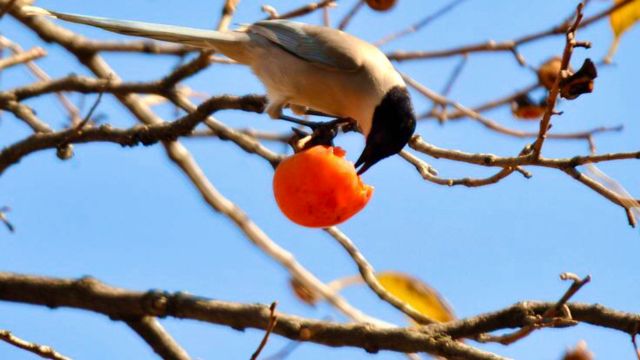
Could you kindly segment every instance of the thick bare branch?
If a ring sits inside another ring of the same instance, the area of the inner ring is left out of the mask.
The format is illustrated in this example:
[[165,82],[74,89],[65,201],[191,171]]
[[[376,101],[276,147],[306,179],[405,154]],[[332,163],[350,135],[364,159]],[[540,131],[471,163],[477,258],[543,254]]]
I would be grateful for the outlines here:
[[[268,329],[271,317],[270,306],[253,304],[247,305],[207,299],[182,293],[171,293],[152,291],[147,293],[130,291],[106,285],[93,278],[84,278],[77,280],[72,280],[20,275],[8,273],[0,273],[0,300],[26,303],[54,307],[69,307],[97,312],[108,316],[113,319],[128,319],[149,316],[170,316],[178,318],[198,320],[231,327],[239,330],[247,328]],[[444,334],[430,334],[411,328],[380,327],[372,324],[345,324],[307,319],[278,312],[278,320],[273,329],[273,333],[298,341],[308,341],[331,346],[346,346],[359,347],[367,351],[392,350],[404,352],[425,352],[448,357],[459,357],[471,360],[503,359],[503,358],[452,340]]]
[[[182,293],[172,293],[153,291],[143,293],[111,287],[91,278],[72,280],[4,273],[0,273],[0,300],[33,304],[51,307],[68,307],[92,311],[107,315],[114,319],[128,319],[149,316],[170,316],[178,318],[198,320],[228,326],[235,329],[255,328],[265,330],[269,325],[271,313],[268,305],[247,305],[207,299]],[[558,303],[529,301],[519,303],[498,311],[446,323],[436,323],[416,328],[379,327],[372,324],[345,324],[307,319],[282,313],[278,313],[278,322],[272,332],[294,340],[315,342],[331,346],[355,346],[371,351],[387,349],[405,352],[427,352],[444,356],[462,356],[466,359],[493,359],[500,358],[455,342],[450,342],[448,337],[457,338],[474,337],[479,334],[530,325],[532,319],[556,307]],[[574,320],[623,332],[632,335],[638,332],[639,314],[627,313],[611,309],[598,304],[566,303]]]
[[117,143],[123,146],[134,146],[140,144],[148,145],[161,141],[170,141],[190,133],[196,125],[205,119],[210,113],[224,109],[242,109],[247,111],[262,112],[263,108],[263,100],[261,96],[250,95],[245,97],[226,96],[214,97],[203,103],[192,113],[170,123],[159,123],[142,126],[138,126],[128,129],[115,129],[108,125],[92,128],[81,129],[73,128],[57,132],[42,132],[32,135],[21,141],[3,149],[0,153],[0,174],[24,157],[32,153],[46,149],[55,149],[63,145],[73,143],[102,142],[110,142]]

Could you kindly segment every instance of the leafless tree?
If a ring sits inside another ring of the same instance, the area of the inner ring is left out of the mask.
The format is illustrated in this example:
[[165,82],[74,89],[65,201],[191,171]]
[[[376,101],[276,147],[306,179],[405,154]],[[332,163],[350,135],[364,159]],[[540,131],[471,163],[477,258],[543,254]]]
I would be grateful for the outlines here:
[[[324,230],[344,248],[358,267],[362,278],[375,294],[421,325],[414,327],[397,327],[364,313],[352,305],[331,286],[321,281],[259,227],[238,207],[216,189],[180,141],[183,137],[210,136],[229,141],[242,150],[263,159],[275,168],[284,156],[269,149],[262,142],[275,141],[287,143],[294,134],[276,134],[254,129],[236,129],[213,117],[215,112],[231,110],[262,114],[266,99],[261,95],[234,96],[223,94],[209,96],[197,106],[191,100],[194,90],[182,84],[184,80],[197,75],[212,63],[230,64],[234,62],[211,53],[183,46],[137,40],[118,42],[93,40],[72,32],[45,18],[27,16],[23,10],[24,0],[0,0],[1,16],[11,16],[47,43],[58,44],[94,76],[71,75],[52,79],[35,61],[48,53],[41,47],[24,50],[5,33],[0,44],[11,53],[0,61],[0,70],[13,66],[26,66],[36,78],[36,82],[0,92],[0,108],[31,127],[33,134],[14,141],[0,150],[0,175],[23,158],[38,151],[55,150],[60,159],[72,158],[74,144],[109,142],[128,147],[157,144],[189,179],[212,209],[231,220],[253,244],[285,269],[296,284],[314,299],[326,301],[353,321],[345,323],[297,317],[276,311],[275,303],[270,306],[224,302],[179,293],[143,292],[112,287],[92,278],[64,279],[0,272],[0,300],[52,307],[67,307],[95,312],[126,323],[162,357],[169,359],[190,359],[189,355],[157,321],[158,316],[197,320],[239,329],[254,328],[266,330],[265,338],[252,358],[257,358],[271,333],[301,342],[313,342],[329,346],[359,347],[367,351],[390,350],[406,354],[425,353],[453,359],[503,359],[459,339],[510,344],[541,328],[570,326],[585,323],[627,333],[634,339],[640,328],[640,314],[625,313],[602,305],[570,302],[570,298],[590,280],[568,273],[562,274],[563,279],[571,281],[571,287],[555,302],[521,302],[498,311],[444,323],[437,323],[385,290],[376,277],[374,268],[346,235],[335,226]],[[572,72],[569,65],[574,49],[591,45],[579,38],[579,30],[604,19],[634,1],[621,0],[604,11],[583,17],[586,1],[554,27],[508,41],[479,43],[435,51],[387,53],[390,60],[403,61],[449,57],[462,59],[441,94],[404,74],[406,83],[434,103],[433,108],[420,117],[426,121],[475,121],[492,131],[506,136],[532,139],[532,143],[513,156],[466,152],[438,147],[427,142],[417,133],[400,156],[415,167],[418,176],[438,185],[476,187],[494,184],[514,174],[531,177],[530,169],[541,167],[555,169],[594,191],[623,210],[631,227],[637,225],[636,214],[640,203],[616,183],[598,175],[596,163],[640,159],[640,151],[601,154],[596,151],[594,138],[597,134],[621,129],[604,127],[571,133],[550,132],[558,98],[572,99],[587,91],[593,78],[588,70]],[[447,97],[469,57],[478,52],[503,52],[523,66],[529,66],[518,50],[520,46],[550,37],[566,37],[565,45],[556,67],[552,69],[550,82],[540,81],[523,89],[475,107],[466,106]],[[198,55],[159,79],[147,82],[130,82],[120,78],[100,54],[108,52],[143,53],[159,56]],[[83,116],[67,93],[112,94],[140,124],[130,128],[117,128],[108,124],[95,125],[92,111]],[[485,115],[488,110],[513,105],[531,91],[546,86],[548,95],[544,104],[538,104],[540,128],[536,133],[508,128]],[[70,121],[65,128],[56,129],[42,119],[23,101],[42,96],[54,96],[68,112]],[[429,157],[449,160],[462,166],[495,168],[497,173],[487,178],[442,179],[425,159]],[[548,139],[581,139],[590,145],[591,154],[564,158],[545,158],[540,151]],[[292,18],[323,10],[327,24],[336,0],[324,0],[281,13],[272,6],[263,6],[268,18]],[[46,358],[66,359],[50,347],[30,343],[4,331],[0,331],[0,339]],[[419,29],[461,2],[457,0],[416,24],[382,39],[376,43],[382,45]],[[150,101],[165,101],[188,113],[170,121],[160,118],[150,106]],[[240,0],[226,0],[218,26],[222,30],[229,25]],[[344,29],[366,2],[353,0],[353,9],[338,25]],[[13,230],[6,207],[0,210],[0,219]],[[491,334],[498,330],[518,329],[502,335]]]

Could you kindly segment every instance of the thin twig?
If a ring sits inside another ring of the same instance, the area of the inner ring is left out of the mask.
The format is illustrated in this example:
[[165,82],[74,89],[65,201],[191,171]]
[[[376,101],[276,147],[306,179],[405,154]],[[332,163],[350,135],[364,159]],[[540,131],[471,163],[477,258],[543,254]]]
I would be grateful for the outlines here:
[[75,126],[76,131],[81,131],[91,119],[95,111],[99,105],[102,99],[104,92],[99,92],[97,97],[87,114],[82,120],[80,123]]
[[[441,95],[421,84],[404,73],[402,76],[407,84],[426,97],[439,104],[450,105],[468,117],[476,121],[485,127],[498,133],[519,138],[538,138],[539,132],[526,131],[508,128],[485,116],[459,103],[449,99]],[[569,139],[584,140],[588,141],[592,135],[599,133],[606,132],[618,131],[622,130],[621,125],[611,127],[600,127],[590,130],[571,133],[559,133],[545,134],[546,138],[561,139]]]
[[[81,120],[79,109],[63,94],[57,91],[56,96],[63,107],[68,113],[72,125],[74,125]],[[25,64],[31,73],[38,79],[42,81],[46,81],[51,80],[50,76],[45,71],[32,61],[25,62]],[[15,54],[24,52],[21,46],[7,38],[0,35],[0,45],[7,47]]]
[[453,0],[435,12],[429,15],[423,19],[403,30],[388,35],[375,42],[374,41],[374,45],[381,46],[386,44],[401,37],[418,31],[435,20],[446,14],[460,4],[466,0]]
[[504,168],[494,175],[490,177],[482,179],[467,178],[457,179],[445,179],[435,176],[428,171],[428,164],[414,155],[407,152],[403,152],[399,154],[408,162],[412,164],[423,178],[428,181],[439,185],[450,186],[462,185],[468,187],[479,187],[494,184],[507,177],[515,171],[515,168],[509,167]]
[[595,163],[627,159],[640,159],[640,151],[635,152],[621,153],[600,154],[580,156],[575,156],[571,158],[544,158],[534,159],[530,156],[503,157],[488,153],[468,153],[463,151],[440,148],[424,141],[420,135],[414,135],[409,144],[413,149],[436,158],[441,158],[489,167],[524,166],[529,165],[553,168],[562,170],[590,163]]
[[355,4],[354,5],[343,18],[339,23],[338,27],[336,27],[340,30],[345,30],[348,25],[353,18],[358,12],[365,4],[365,0],[355,0]]
[[565,47],[563,53],[560,69],[557,75],[553,85],[549,92],[546,103],[546,108],[540,124],[539,133],[535,142],[533,145],[533,158],[539,158],[544,141],[547,136],[547,131],[549,130],[551,117],[555,114],[555,107],[560,91],[560,83],[563,78],[563,75],[569,67],[570,60],[576,43],[576,31],[583,17],[583,12],[584,4],[582,1],[577,7],[575,20],[572,26],[567,30]]
[[330,10],[330,8],[328,7],[324,7],[323,10],[322,16],[323,22],[323,26],[327,27],[331,27]]
[[46,56],[46,52],[43,48],[39,47],[35,47],[23,52],[17,53],[11,56],[0,60],[0,70],[2,70],[16,65],[21,64],[35,60],[40,58]]
[[19,119],[23,120],[34,132],[48,133],[53,131],[50,126],[41,120],[37,117],[32,109],[26,105],[16,101],[11,100],[2,106],[5,110],[9,111],[15,115]]
[[[499,336],[494,336],[486,334],[482,334],[478,336],[478,340],[482,342],[497,342],[505,345],[509,345],[529,335],[535,330],[543,327],[564,326],[569,326],[574,324],[569,308],[566,305],[569,299],[592,279],[589,275],[582,279],[572,273],[562,273],[560,276],[561,280],[571,280],[572,284],[557,302],[531,324],[524,327],[512,333]],[[557,315],[566,307],[566,312],[561,319],[556,319]]]
[[234,14],[237,6],[240,0],[226,0],[223,6],[222,11],[221,17],[216,28],[219,31],[226,31],[228,28]]
[[382,299],[420,324],[429,324],[435,321],[419,312],[410,305],[404,302],[386,290],[380,283],[375,275],[375,271],[371,265],[350,239],[336,227],[329,227],[324,230],[333,237],[347,252],[357,265],[360,273],[366,284]]
[[[537,81],[536,83],[532,84],[505,96],[492,100],[480,105],[472,107],[470,108],[475,112],[480,113],[505,105],[510,104],[512,101],[521,96],[527,94],[541,86]],[[446,117],[447,121],[452,120],[466,118],[467,116],[464,112],[456,110],[452,112],[448,113]],[[425,112],[417,118],[421,119],[425,119],[429,118],[440,119],[442,118],[441,114],[434,112]]]
[[0,340],[19,348],[30,352],[42,358],[56,360],[71,360],[71,359],[59,353],[55,350],[49,346],[43,345],[38,344],[27,341],[17,337],[7,330],[0,330]]
[[594,179],[613,192],[616,193],[621,201],[625,206],[630,227],[636,227],[637,223],[636,216],[640,216],[640,201],[634,199],[624,186],[614,179],[610,177],[596,166],[593,164],[586,164],[587,173],[591,175]]
[[[441,94],[446,97],[450,92],[452,90],[453,86],[461,74],[463,70],[467,63],[468,57],[469,56],[463,55],[461,59],[458,63],[454,68],[449,77],[444,87]],[[436,108],[440,107],[441,109],[438,113],[438,119],[442,124],[447,118],[447,104],[445,104],[434,102],[433,108],[428,113],[436,113]]]
[[[477,52],[512,52],[519,46],[551,36],[565,34],[569,26],[565,20],[560,24],[552,27],[546,30],[526,35],[516,39],[507,41],[500,42],[490,41],[461,46],[449,49],[430,51],[415,51],[409,52],[401,51],[397,51],[386,54],[391,60],[400,61],[423,59],[429,59],[446,57]],[[615,11],[617,11],[630,4],[636,0],[621,0],[610,7],[588,18],[581,22],[580,28],[584,28],[605,18]]]
[[266,328],[265,334],[262,339],[258,347],[252,355],[250,359],[253,360],[257,360],[260,354],[268,342],[269,336],[275,327],[277,322],[278,317],[275,313],[276,305],[277,307],[277,302],[273,302],[270,307],[270,313],[269,322]]
[[180,345],[165,329],[158,321],[157,318],[150,316],[145,316],[143,317],[131,320],[126,320],[127,325],[135,331],[162,359],[169,360],[190,360],[191,358],[185,350]]
[[4,223],[7,228],[11,233],[15,232],[15,228],[13,224],[9,221],[6,215],[6,213],[10,211],[10,207],[4,206],[0,209],[0,221]]
[[278,15],[277,11],[271,14],[267,19],[289,19],[298,17],[306,15],[311,13],[319,9],[323,9],[334,6],[336,0],[324,0],[317,2],[311,3],[285,13]]
[[635,225],[632,212],[628,210],[632,204],[637,204],[638,200],[630,198],[625,198],[607,188],[598,182],[574,169],[577,166],[592,163],[607,161],[626,159],[640,159],[640,152],[609,154],[600,154],[584,156],[576,156],[572,158],[561,159],[535,158],[530,155],[523,155],[515,157],[500,157],[493,154],[473,154],[455,150],[442,149],[423,141],[419,135],[415,135],[408,144],[414,149],[436,158],[442,158],[484,166],[493,167],[510,167],[530,165],[547,167],[560,169],[577,180],[603,196],[615,204],[625,208],[631,226]]
[[635,216],[631,210],[634,208],[640,208],[640,202],[638,199],[626,198],[609,189],[599,182],[580,172],[573,167],[563,169],[564,172],[576,180],[582,183],[593,190],[612,202],[624,208],[630,226],[635,227],[637,223]]
[[117,129],[110,126],[103,126],[84,129],[72,128],[56,132],[36,133],[0,151],[0,174],[24,157],[35,152],[47,149],[53,149],[65,144],[74,143],[101,142],[111,142],[126,146],[134,146],[140,144],[148,145],[162,141],[167,141],[175,139],[180,136],[189,134],[197,124],[206,119],[210,113],[223,109],[244,108],[248,110],[254,105],[254,111],[261,111],[262,107],[261,97],[255,102],[255,98],[251,96],[243,97],[224,96],[212,98],[201,104],[197,109],[175,121],[169,123],[163,122],[142,126],[138,126],[128,129]]

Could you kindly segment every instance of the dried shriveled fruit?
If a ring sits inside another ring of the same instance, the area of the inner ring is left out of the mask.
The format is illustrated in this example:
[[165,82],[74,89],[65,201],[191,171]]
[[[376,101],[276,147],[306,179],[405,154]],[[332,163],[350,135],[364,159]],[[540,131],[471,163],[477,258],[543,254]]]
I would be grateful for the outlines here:
[[346,152],[339,147],[315,146],[283,160],[276,169],[273,182],[273,188],[276,201],[282,212],[292,221],[300,225],[310,227],[327,227],[342,223],[364,208],[372,194],[373,190],[371,186],[364,184],[356,172],[353,164],[344,158]]
[[516,118],[526,120],[538,120],[542,118],[546,109],[546,97],[537,102],[531,99],[529,95],[525,94],[516,98],[512,101],[511,106],[512,113]]
[[537,73],[539,81],[547,90],[550,90],[553,86],[560,72],[562,60],[560,57],[553,57],[545,62],[538,68]]

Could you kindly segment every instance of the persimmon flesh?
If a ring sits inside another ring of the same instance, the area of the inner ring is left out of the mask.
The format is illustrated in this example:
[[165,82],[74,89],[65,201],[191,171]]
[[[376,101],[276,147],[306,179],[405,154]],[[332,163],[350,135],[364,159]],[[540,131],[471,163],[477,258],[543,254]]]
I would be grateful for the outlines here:
[[273,182],[273,188],[276,201],[282,212],[293,222],[306,227],[329,227],[346,221],[365,207],[371,197],[373,190],[371,186],[364,184],[356,172],[353,163],[345,159],[345,151],[340,148],[319,145],[297,153],[283,160],[276,169]]

